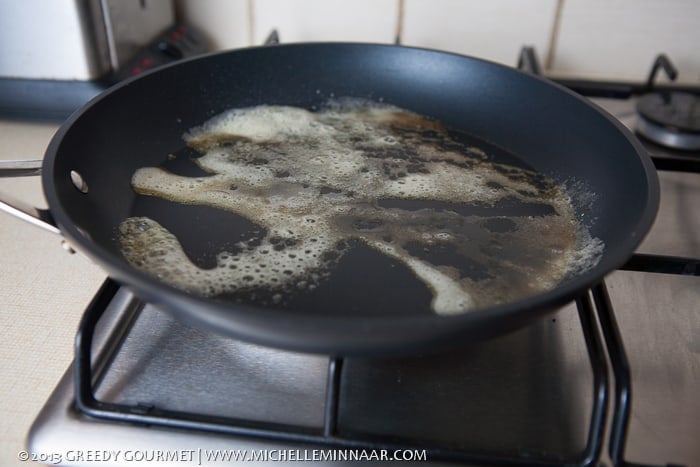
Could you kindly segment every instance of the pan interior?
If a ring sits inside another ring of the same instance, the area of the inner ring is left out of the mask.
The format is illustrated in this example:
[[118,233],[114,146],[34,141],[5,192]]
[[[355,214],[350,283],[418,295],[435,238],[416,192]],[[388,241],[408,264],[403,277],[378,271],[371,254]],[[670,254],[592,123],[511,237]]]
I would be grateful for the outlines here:
[[[509,152],[466,133],[392,106],[354,100],[332,100],[314,113],[291,107],[269,106],[232,110],[185,134],[189,147],[168,155],[160,166],[138,169],[131,181],[138,195],[130,217],[119,226],[123,254],[132,265],[176,287],[198,294],[250,305],[337,314],[458,313],[515,301],[542,291],[596,263],[603,246],[577,223],[568,192]],[[339,302],[340,290],[349,291]],[[425,304],[426,291],[433,299]]]

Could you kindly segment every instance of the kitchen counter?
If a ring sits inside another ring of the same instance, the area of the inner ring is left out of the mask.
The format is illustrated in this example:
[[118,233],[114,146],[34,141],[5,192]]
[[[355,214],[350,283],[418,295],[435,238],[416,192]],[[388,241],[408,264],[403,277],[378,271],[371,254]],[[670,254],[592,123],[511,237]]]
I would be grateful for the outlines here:
[[[18,451],[25,449],[25,438],[32,422],[72,359],[72,343],[78,323],[83,311],[105,277],[101,270],[79,254],[68,254],[60,245],[60,238],[4,213],[0,213],[0,325],[3,337],[0,341],[0,465],[8,467],[30,464],[17,459]],[[0,159],[36,159],[42,157],[45,149],[57,128],[55,124],[13,122],[0,120]],[[0,191],[39,206],[45,206],[39,177],[0,180]]]

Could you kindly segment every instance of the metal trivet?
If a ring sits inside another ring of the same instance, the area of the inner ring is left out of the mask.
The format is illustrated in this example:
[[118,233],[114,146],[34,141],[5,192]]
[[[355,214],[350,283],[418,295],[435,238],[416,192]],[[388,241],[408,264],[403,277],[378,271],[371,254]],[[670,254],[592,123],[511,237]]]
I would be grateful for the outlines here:
[[536,459],[530,453],[519,458],[458,449],[434,443],[424,443],[409,439],[341,435],[338,430],[338,412],[343,362],[343,358],[329,357],[324,422],[320,429],[294,425],[215,416],[163,409],[150,405],[127,405],[110,403],[98,400],[95,396],[91,349],[96,325],[120,286],[108,278],[87,309],[80,323],[75,349],[75,400],[77,409],[89,416],[116,421],[219,433],[320,446],[328,448],[383,449],[391,451],[409,449],[425,450],[429,460],[441,460],[475,464],[516,465],[565,465],[592,466],[600,456],[604,434],[608,394],[607,367],[602,337],[596,327],[592,301],[587,292],[576,300],[576,304],[593,377],[592,406],[587,440],[584,450],[571,459]]

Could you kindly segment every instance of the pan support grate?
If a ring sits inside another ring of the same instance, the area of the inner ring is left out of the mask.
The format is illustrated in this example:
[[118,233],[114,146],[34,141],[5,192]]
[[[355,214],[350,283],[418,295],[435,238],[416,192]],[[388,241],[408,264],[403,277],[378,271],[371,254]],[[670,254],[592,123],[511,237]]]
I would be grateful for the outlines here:
[[[337,423],[343,358],[329,357],[324,421],[322,429],[174,411],[146,405],[126,405],[104,402],[97,399],[94,390],[101,370],[93,364],[92,341],[97,323],[119,288],[118,284],[108,279],[88,307],[79,327],[75,348],[75,400],[77,409],[89,416],[108,420],[191,430],[199,430],[331,448],[376,449],[396,450],[400,449],[425,450],[428,459],[474,464],[509,465],[548,465],[587,466],[596,465],[601,456],[604,441],[609,393],[608,389],[609,359],[614,379],[615,394],[608,445],[610,458],[615,466],[628,466],[623,457],[631,404],[632,389],[629,366],[605,284],[600,283],[576,299],[577,310],[593,376],[592,403],[587,441],[584,450],[571,459],[536,459],[529,455],[521,457],[503,456],[493,453],[473,452],[411,440],[352,437],[339,434]],[[636,270],[659,270],[665,258],[648,255],[637,255],[624,267]],[[671,273],[678,273],[678,257],[668,262]],[[692,268],[683,270],[687,274],[698,275],[697,261]],[[119,341],[128,331],[122,328],[121,335],[111,337]]]

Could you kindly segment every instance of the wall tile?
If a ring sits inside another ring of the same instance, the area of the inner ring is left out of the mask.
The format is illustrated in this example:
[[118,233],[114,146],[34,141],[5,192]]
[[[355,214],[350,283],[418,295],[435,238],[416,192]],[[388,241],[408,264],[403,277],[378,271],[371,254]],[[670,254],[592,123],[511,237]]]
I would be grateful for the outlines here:
[[700,84],[700,57],[698,46],[700,42],[700,2],[696,0],[564,0],[559,33],[550,74],[561,76],[581,76],[597,79],[644,81],[656,54],[666,52],[680,71],[679,82]]
[[273,28],[277,29],[282,42],[329,41],[349,41],[385,43],[394,41],[398,11],[398,0],[254,0],[253,19],[254,39],[255,43],[262,43]]
[[250,42],[249,15],[249,0],[176,0],[176,6],[179,17],[201,30],[212,41],[212,45],[218,50],[231,48],[248,46]]
[[[643,81],[657,52],[666,52],[680,70],[679,82],[700,84],[700,56],[696,51],[700,38],[700,0],[561,0],[563,6],[548,75],[598,79]],[[396,31],[399,0],[177,0],[178,12],[187,20],[207,33],[218,49],[261,44],[273,28],[278,29],[282,42],[325,41],[393,42]],[[558,0],[488,0],[405,0],[402,42],[406,44],[452,51],[514,65],[522,45],[534,45],[543,64],[547,59]]]
[[544,63],[548,50],[557,0],[492,0],[488,1],[466,0],[405,0],[403,44],[446,50],[479,57],[515,66],[520,49],[524,45],[535,45],[540,60]]

